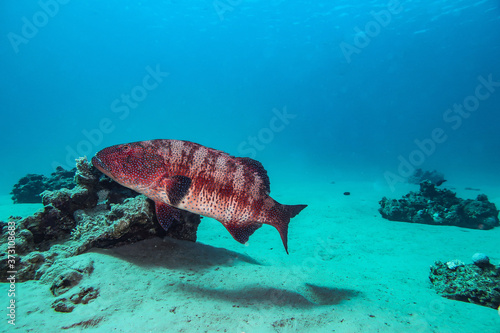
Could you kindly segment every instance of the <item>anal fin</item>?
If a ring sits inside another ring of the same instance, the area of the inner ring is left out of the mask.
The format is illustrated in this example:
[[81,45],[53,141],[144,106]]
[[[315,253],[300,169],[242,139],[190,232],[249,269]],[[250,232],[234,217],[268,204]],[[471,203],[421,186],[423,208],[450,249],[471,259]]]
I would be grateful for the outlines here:
[[262,223],[253,222],[255,223],[249,222],[230,221],[228,222],[222,222],[222,223],[233,237],[237,241],[243,244],[247,242],[249,238],[257,229],[261,227]]

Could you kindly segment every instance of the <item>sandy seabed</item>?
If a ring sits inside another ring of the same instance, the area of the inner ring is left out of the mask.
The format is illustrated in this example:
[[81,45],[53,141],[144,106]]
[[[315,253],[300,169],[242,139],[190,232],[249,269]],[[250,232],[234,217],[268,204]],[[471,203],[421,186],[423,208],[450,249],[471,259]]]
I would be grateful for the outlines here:
[[[8,283],[0,283],[3,316],[0,331],[39,332],[73,331],[100,332],[480,332],[500,332],[500,315],[495,309],[442,298],[430,288],[429,268],[436,260],[445,261],[458,259],[470,264],[472,255],[477,252],[487,253],[494,264],[500,264],[500,227],[487,231],[386,221],[378,212],[378,202],[383,196],[398,198],[409,190],[419,190],[417,185],[400,185],[394,193],[380,184],[365,182],[337,182],[316,185],[295,183],[290,187],[279,185],[272,195],[277,201],[287,204],[309,204],[307,208],[291,222],[289,232],[289,256],[285,253],[278,233],[273,227],[265,225],[254,234],[245,246],[235,242],[221,224],[205,217],[200,226],[197,243],[165,239],[153,239],[113,249],[94,249],[79,256],[83,260],[94,260],[94,272],[80,283],[99,289],[99,296],[88,304],[78,304],[72,313],[59,313],[50,308],[54,300],[48,285],[35,281],[16,284],[16,326],[7,324]],[[0,219],[4,220],[11,215],[27,216],[42,205],[12,205],[9,196],[4,196],[0,206]],[[486,194],[500,208],[500,189],[483,187],[481,192]],[[472,193],[455,186],[459,197],[474,197],[480,192]],[[344,197],[344,191],[352,194]]]

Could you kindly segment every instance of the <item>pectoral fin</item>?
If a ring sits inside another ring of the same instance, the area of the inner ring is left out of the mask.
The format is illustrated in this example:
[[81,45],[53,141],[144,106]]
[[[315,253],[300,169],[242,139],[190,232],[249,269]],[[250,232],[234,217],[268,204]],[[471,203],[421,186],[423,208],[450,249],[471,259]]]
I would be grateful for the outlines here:
[[164,187],[170,203],[170,205],[175,206],[182,200],[187,193],[191,185],[191,178],[183,176],[177,175],[171,177],[164,180]]

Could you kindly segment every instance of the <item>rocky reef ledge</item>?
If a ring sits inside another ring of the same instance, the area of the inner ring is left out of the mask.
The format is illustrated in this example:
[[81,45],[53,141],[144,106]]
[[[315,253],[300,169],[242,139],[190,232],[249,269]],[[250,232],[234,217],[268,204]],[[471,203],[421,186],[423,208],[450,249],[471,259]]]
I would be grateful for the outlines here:
[[434,184],[429,181],[424,181],[420,183],[420,192],[411,192],[405,195],[399,200],[383,197],[379,203],[381,207],[379,209],[380,214],[385,218],[392,221],[397,221],[438,225],[446,225],[485,230],[494,228],[499,225],[498,211],[495,205],[488,200],[487,196],[483,194],[479,194],[475,200],[457,198],[455,193],[447,189],[438,189]]
[[37,280],[41,279],[55,261],[80,254],[93,247],[106,248],[136,242],[147,238],[168,236],[178,239],[196,241],[196,233],[200,220],[200,216],[183,211],[180,220],[173,224],[167,232],[162,229],[155,217],[154,204],[150,199],[120,185],[103,175],[88,162],[86,158],[77,159],[76,173],[74,178],[75,186],[71,189],[65,188],[53,191],[44,191],[41,195],[44,208],[33,215],[25,218],[12,217],[7,221],[0,221],[1,234],[0,241],[0,279],[5,280],[10,269],[9,254],[15,258],[15,266],[18,281]]
[[23,177],[15,184],[11,192],[13,203],[42,203],[42,198],[41,193],[46,190],[54,191],[64,188],[72,189],[76,186],[74,179],[76,168],[70,170],[66,170],[59,166],[49,177],[38,174],[29,174]]

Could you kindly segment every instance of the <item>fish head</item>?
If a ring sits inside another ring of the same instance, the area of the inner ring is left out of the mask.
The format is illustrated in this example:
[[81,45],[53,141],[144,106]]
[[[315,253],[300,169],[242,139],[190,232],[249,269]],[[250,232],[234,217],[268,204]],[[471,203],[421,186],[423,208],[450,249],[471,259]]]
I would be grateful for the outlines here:
[[108,147],[101,150],[92,158],[92,164],[107,176],[124,186],[140,192],[144,189],[149,187],[164,174],[165,166],[162,156],[158,153],[158,149],[146,142],[135,142]]

